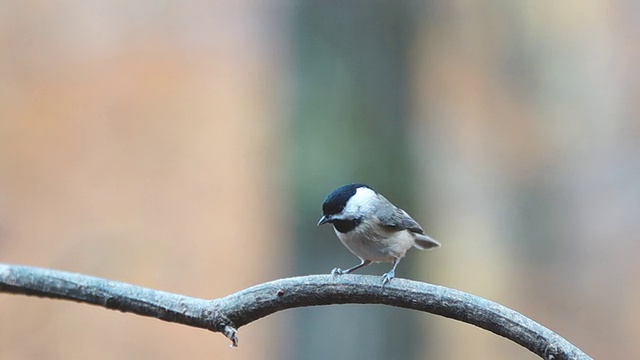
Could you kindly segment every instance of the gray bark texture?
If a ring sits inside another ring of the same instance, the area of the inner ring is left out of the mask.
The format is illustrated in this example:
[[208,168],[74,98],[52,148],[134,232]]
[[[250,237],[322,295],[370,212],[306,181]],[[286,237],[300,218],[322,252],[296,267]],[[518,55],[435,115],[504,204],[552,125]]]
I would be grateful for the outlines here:
[[48,269],[14,265],[0,264],[0,292],[70,300],[97,305],[110,309],[142,315],[222,333],[237,347],[237,329],[258,319],[282,310],[300,307],[337,304],[382,304],[432,313],[478,326],[517,343],[544,359],[592,359],[559,335],[526,317],[497,303],[460,291],[440,286],[397,278],[383,288],[381,278],[367,275],[315,275],[281,279],[257,285],[219,299],[207,300],[178,295],[119,282],[78,274]]

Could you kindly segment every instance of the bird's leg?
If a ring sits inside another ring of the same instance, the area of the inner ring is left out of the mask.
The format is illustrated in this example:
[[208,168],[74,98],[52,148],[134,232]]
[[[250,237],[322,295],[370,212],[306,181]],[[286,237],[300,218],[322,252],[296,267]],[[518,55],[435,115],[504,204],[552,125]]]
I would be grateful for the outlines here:
[[341,270],[340,268],[334,268],[331,273],[331,274],[335,276],[336,275],[348,274],[356,270],[371,264],[371,261],[362,259],[361,263],[355,266],[345,270]]
[[391,281],[395,276],[395,270],[399,263],[401,258],[397,258],[393,261],[393,265],[391,270],[383,275],[383,287]]

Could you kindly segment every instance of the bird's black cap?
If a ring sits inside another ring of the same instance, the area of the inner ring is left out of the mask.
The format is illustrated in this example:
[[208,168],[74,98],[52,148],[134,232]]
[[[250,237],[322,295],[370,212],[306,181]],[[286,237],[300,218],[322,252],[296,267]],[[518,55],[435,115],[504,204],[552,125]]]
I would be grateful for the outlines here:
[[329,193],[325,199],[322,205],[323,215],[332,215],[340,213],[344,208],[348,200],[356,193],[357,189],[362,187],[371,189],[370,187],[364,184],[358,183],[354,183],[341,186]]

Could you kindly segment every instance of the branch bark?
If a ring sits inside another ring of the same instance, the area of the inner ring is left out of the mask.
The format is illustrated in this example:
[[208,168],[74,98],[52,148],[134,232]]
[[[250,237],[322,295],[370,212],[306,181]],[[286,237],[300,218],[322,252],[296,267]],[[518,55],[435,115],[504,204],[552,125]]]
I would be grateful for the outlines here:
[[260,284],[219,299],[207,300],[178,295],[119,282],[84,275],[47,269],[14,265],[0,264],[0,292],[29,295],[70,300],[97,305],[110,309],[133,313],[222,333],[237,347],[237,329],[256,320],[281,310],[308,306],[355,303],[362,304],[382,304],[432,313],[472,324],[514,341],[544,359],[592,359],[559,335],[518,313],[494,302],[450,288],[397,278],[383,288],[379,277],[363,275],[316,275],[282,279]]

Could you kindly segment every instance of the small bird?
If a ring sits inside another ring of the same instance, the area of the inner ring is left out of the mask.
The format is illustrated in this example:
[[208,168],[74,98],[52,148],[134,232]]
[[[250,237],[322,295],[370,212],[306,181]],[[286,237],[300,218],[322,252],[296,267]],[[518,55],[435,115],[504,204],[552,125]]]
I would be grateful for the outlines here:
[[323,215],[317,224],[318,226],[328,223],[333,224],[335,233],[345,247],[360,259],[362,263],[345,270],[336,268],[331,271],[332,275],[348,274],[356,270],[369,265],[373,262],[393,262],[392,269],[383,275],[383,286],[387,284],[394,278],[396,267],[409,249],[413,247],[423,250],[436,248],[440,246],[439,242],[427,236],[419,224],[405,211],[397,207],[366,184],[354,183],[341,186],[329,193],[322,204]]

